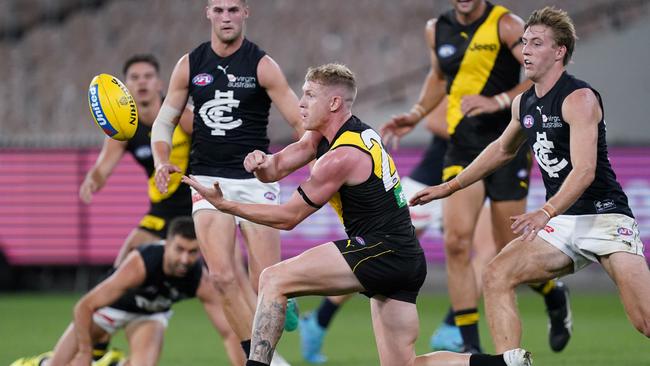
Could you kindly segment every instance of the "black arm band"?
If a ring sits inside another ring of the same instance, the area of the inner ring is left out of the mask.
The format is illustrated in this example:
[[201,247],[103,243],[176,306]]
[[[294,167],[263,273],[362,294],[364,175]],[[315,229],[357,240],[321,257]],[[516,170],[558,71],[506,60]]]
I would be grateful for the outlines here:
[[322,205],[318,205],[313,202],[306,194],[300,186],[298,186],[297,190],[298,192],[306,203],[310,206],[314,208],[319,209],[323,206]]

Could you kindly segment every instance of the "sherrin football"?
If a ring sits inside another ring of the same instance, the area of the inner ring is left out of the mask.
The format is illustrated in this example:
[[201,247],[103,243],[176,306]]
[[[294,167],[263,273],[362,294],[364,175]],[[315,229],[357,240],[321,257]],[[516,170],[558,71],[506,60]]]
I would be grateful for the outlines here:
[[88,97],[90,109],[91,113],[96,124],[106,135],[116,140],[123,141],[127,140],[133,137],[137,128],[138,118],[136,104],[132,96],[126,87],[120,80],[113,76],[106,74],[101,74],[94,77],[89,86]]

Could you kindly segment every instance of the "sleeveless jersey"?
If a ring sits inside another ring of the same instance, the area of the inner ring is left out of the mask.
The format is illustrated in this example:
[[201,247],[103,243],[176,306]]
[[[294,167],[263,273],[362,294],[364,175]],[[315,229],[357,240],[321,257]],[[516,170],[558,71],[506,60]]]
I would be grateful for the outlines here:
[[267,134],[268,119],[271,101],[266,91],[259,83],[257,72],[258,63],[266,54],[253,43],[245,39],[240,48],[233,54],[224,58],[219,56],[212,50],[210,42],[203,43],[189,54],[190,73],[189,82],[189,93],[194,105],[194,126],[192,138],[191,169],[194,174],[240,179],[254,177],[252,173],[245,172],[243,161],[247,154],[255,150],[268,151],[269,140]]
[[[519,119],[522,127],[528,138],[528,143],[532,149],[541,171],[546,191],[546,200],[556,194],[572,168],[570,152],[570,126],[564,119],[562,112],[562,105],[566,97],[577,89],[590,88],[598,98],[601,110],[604,117],[604,111],[600,94],[587,83],[564,72],[550,91],[540,98],[536,96],[534,86],[521,95]],[[597,156],[597,162],[594,180],[581,196],[564,214],[569,215],[578,215],[608,213],[618,213],[633,217],[627,198],[616,178],[615,174],[609,162],[606,141],[606,125],[603,117],[598,125]]]
[[447,81],[448,106],[446,115],[451,144],[472,154],[478,154],[490,143],[500,136],[511,119],[510,108],[495,113],[469,117],[464,116],[461,110],[461,101],[463,96],[479,94],[485,96],[493,96],[513,88],[518,84],[520,75],[520,64],[511,53],[508,45],[502,44],[499,37],[498,23],[502,16],[509,12],[505,7],[495,6],[488,2],[485,12],[478,20],[468,25],[462,25],[457,20],[453,9],[438,17],[435,27],[435,50],[440,68]]
[[139,287],[131,289],[114,303],[110,307],[128,312],[149,314],[168,311],[173,303],[189,298],[195,297],[202,275],[202,262],[198,261],[188,271],[184,277],[166,276],[163,271],[163,257],[165,246],[161,244],[150,244],[137,248],[138,253],[142,256],[146,270],[146,279]]
[[[335,195],[329,201],[341,220],[349,237],[368,235],[389,235],[395,238],[396,242],[403,243],[397,248],[403,252],[421,252],[411,221],[407,203],[394,162],[383,146],[380,135],[353,115],[341,128],[335,136],[331,144],[324,137],[319,144],[317,154],[318,159],[329,151],[342,146],[350,146],[358,149],[371,156],[373,164],[373,170],[369,178],[363,183],[352,186],[343,185]],[[396,244],[387,242],[387,247]]]
[[155,173],[154,163],[151,148],[151,127],[139,122],[136,131],[132,138],[128,140],[126,149],[146,172],[148,176],[148,194],[151,204],[163,203],[168,207],[172,207],[182,208],[191,207],[191,199],[190,188],[185,184],[181,184],[181,176],[187,174],[187,169],[189,164],[190,148],[190,136],[184,132],[180,126],[176,127],[174,131],[172,141],[173,147],[170,154],[170,162],[181,169],[182,174],[172,174],[167,193],[163,194],[159,192],[155,185],[154,177]]

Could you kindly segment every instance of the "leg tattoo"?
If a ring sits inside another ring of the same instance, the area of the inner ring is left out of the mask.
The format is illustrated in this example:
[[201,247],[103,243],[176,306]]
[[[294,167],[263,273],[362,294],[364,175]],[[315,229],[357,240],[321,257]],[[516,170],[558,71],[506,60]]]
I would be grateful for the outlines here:
[[260,298],[258,304],[258,308],[256,312],[253,327],[251,354],[249,359],[262,362],[269,364],[273,356],[275,347],[281,336],[283,330],[286,304],[286,297],[282,300],[277,299],[267,300],[264,294],[260,294]]

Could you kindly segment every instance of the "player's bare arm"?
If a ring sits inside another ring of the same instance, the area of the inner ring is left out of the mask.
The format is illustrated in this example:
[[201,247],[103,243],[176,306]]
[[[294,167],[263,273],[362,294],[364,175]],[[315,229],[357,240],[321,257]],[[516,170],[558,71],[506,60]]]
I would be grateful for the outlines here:
[[430,54],[431,66],[420,91],[420,95],[417,102],[409,112],[395,116],[380,128],[380,132],[386,144],[394,146],[397,146],[400,138],[408,133],[416,126],[419,121],[436,107],[442,100],[446,94],[445,83],[445,79],[440,69],[435,49],[435,27],[436,19],[432,19],[427,22],[425,29],[425,37],[430,50]]
[[120,267],[108,278],[94,288],[79,300],[74,309],[74,323],[78,346],[78,353],[85,357],[86,353],[90,357],[92,350],[92,345],[90,333],[93,313],[98,309],[113,303],[129,289],[136,287],[143,283],[145,279],[146,273],[144,262],[139,252],[131,252]]
[[260,61],[257,68],[257,72],[260,85],[265,88],[272,101],[286,120],[295,130],[299,138],[304,133],[299,112],[299,106],[298,98],[294,92],[289,86],[285,76],[278,65],[270,56],[266,55]]
[[177,63],[172,73],[166,97],[155,121],[152,128],[152,152],[156,169],[154,180],[157,188],[162,193],[166,193],[171,173],[181,172],[180,168],[168,162],[172,147],[172,138],[174,129],[178,123],[178,120],[187,103],[188,95],[189,71],[189,57],[186,53]]
[[514,158],[521,147],[526,141],[526,136],[521,128],[518,116],[519,114],[519,103],[521,96],[519,95],[515,99],[512,105],[512,119],[500,137],[485,148],[474,161],[455,178],[448,182],[443,183],[439,185],[426,188],[415,194],[408,203],[412,206],[425,204],[433,200],[447,197],[456,191],[471,185],[487,176],[500,167],[506,164]]
[[[291,230],[307,217],[315,212],[335,194],[343,184],[359,184],[368,178],[372,163],[367,155],[354,148],[346,147],[341,147],[329,152],[317,161],[308,179],[300,185],[304,197],[297,191],[290,197],[289,201],[279,206],[262,204],[246,204],[225,200],[217,183],[214,187],[205,187],[190,177],[183,177],[183,181],[191,186],[220,211],[244,218],[250,221],[282,230]],[[361,177],[365,173],[365,178]]]
[[[527,90],[532,84],[531,80],[526,79],[511,89],[495,96],[471,95],[463,97],[461,104],[461,111],[468,116],[474,116],[487,113],[493,113],[510,107],[511,102],[515,96]],[[499,36],[502,47],[507,47],[518,62],[523,66],[523,58],[521,38],[524,31],[524,21],[516,15],[511,13],[506,13],[499,20]]]
[[317,149],[318,143],[322,137],[319,133],[313,131],[309,131],[302,135],[300,140],[289,145],[279,152],[275,154],[267,154],[258,150],[252,152],[248,154],[244,161],[244,166],[247,171],[254,173],[257,178],[263,182],[275,182],[280,180],[309,162],[315,158]]
[[119,162],[126,150],[127,142],[115,140],[107,137],[104,140],[102,148],[98,157],[93,167],[87,173],[84,180],[81,185],[79,191],[79,195],[82,201],[87,204],[91,203],[93,194],[103,188],[107,180]]

